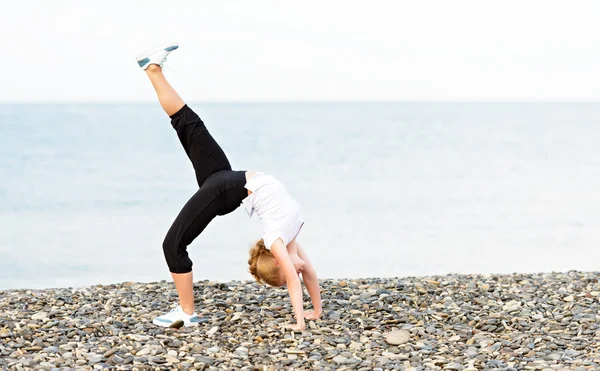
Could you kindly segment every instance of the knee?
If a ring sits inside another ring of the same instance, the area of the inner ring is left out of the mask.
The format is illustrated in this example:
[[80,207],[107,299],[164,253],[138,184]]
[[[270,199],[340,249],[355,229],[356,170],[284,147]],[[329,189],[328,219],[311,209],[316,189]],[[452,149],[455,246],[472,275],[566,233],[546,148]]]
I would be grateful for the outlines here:
[[182,246],[180,241],[172,234],[168,232],[162,244],[164,256],[170,272],[173,273],[189,273],[192,269],[192,263],[188,256],[186,246]]

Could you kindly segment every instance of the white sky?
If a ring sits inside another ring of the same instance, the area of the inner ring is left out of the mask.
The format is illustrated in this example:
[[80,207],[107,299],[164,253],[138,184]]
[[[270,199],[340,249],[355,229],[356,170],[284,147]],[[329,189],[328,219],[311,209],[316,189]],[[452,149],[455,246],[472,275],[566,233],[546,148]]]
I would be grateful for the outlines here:
[[129,1],[0,0],[0,102],[47,101],[154,101],[153,91],[135,62],[135,54],[149,46],[173,39],[179,40],[181,48],[169,57],[170,79],[186,100],[461,100],[521,100],[600,100],[600,1],[457,1],[367,1],[335,0],[269,1],[263,0],[215,1]]

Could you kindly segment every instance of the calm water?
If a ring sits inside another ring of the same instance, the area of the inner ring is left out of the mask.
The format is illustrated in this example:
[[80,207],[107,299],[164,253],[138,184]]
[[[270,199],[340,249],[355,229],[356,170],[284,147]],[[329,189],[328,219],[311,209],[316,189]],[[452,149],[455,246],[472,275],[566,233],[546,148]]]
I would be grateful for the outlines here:
[[[471,103],[307,104],[191,104],[228,154],[234,168],[266,171],[278,177],[303,207],[307,222],[300,238],[321,277],[404,276],[455,273],[498,273],[567,270],[599,270],[600,258],[600,104],[550,103]],[[156,104],[0,105],[0,288],[75,286],[100,283],[170,279],[161,251],[162,239],[180,208],[196,190],[194,173],[167,118]],[[246,266],[248,245],[260,235],[260,223],[239,208],[232,214],[216,219],[189,248],[194,264],[195,278],[213,280],[250,279]]]

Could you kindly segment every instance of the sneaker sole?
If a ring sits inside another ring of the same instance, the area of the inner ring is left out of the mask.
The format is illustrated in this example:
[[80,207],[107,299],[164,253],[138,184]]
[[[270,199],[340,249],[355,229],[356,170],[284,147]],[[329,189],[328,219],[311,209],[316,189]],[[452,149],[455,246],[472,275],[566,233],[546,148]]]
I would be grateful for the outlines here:
[[136,61],[140,61],[148,57],[153,54],[164,50],[165,51],[172,51],[177,50],[179,46],[178,42],[174,41],[174,42],[160,44],[152,47],[140,53],[136,56]]

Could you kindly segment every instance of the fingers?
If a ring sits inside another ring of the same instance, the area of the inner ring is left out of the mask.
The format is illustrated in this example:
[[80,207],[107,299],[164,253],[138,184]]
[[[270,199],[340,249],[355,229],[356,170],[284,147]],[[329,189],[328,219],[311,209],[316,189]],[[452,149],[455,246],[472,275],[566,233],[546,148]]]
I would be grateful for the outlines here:
[[305,329],[305,327],[304,325],[294,324],[288,324],[281,326],[285,329],[287,329],[293,331],[297,331],[299,332]]
[[313,311],[305,311],[304,314],[304,318],[307,319],[311,320],[315,320],[320,318],[320,315],[316,313]]

